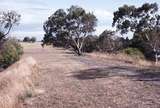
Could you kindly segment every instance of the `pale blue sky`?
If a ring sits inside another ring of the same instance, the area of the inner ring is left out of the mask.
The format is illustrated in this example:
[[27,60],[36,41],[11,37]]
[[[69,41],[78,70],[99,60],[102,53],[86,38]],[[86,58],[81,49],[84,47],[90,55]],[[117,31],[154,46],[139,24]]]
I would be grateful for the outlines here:
[[18,36],[16,37],[22,38],[25,36],[35,36],[39,39],[42,39],[44,33],[43,30],[42,25],[43,27],[43,22],[47,20],[48,16],[50,16],[56,10],[60,8],[61,8],[65,9],[70,7],[72,5],[77,5],[82,7],[88,11],[90,11],[94,13],[97,16],[98,20],[98,25],[95,34],[100,34],[103,30],[108,29],[112,29],[111,27],[113,15],[113,13],[118,7],[123,5],[126,4],[139,6],[146,2],[152,3],[156,2],[159,4],[160,4],[160,0],[0,0],[0,10],[14,10],[18,12],[18,13],[22,15],[22,18],[20,22],[20,25],[14,29],[11,33],[11,35]]

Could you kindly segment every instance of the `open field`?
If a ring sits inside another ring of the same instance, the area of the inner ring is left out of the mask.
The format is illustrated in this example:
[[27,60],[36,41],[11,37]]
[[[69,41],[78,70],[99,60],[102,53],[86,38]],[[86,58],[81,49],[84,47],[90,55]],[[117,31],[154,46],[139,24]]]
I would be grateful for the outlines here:
[[36,84],[36,88],[42,92],[40,94],[26,99],[23,104],[25,108],[160,108],[160,76],[159,69],[154,69],[154,70],[146,68],[136,66],[132,64],[121,61],[108,59],[102,60],[95,57],[88,56],[83,56],[79,57],[75,55],[70,51],[60,48],[56,48],[48,47],[42,48],[39,44],[23,44],[24,48],[24,57],[31,56],[36,59],[39,65],[40,69],[40,75],[39,79],[35,82]]
[[159,6],[160,0],[139,0],[103,0],[99,1],[95,0],[42,0],[1,0],[0,7],[0,108],[160,108],[160,15]]

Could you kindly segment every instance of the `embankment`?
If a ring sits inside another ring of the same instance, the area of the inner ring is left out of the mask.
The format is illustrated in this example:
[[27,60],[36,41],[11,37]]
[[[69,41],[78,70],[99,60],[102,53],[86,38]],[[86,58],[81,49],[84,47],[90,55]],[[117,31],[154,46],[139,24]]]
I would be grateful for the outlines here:
[[19,105],[20,101],[24,99],[29,94],[34,92],[34,81],[38,76],[39,71],[38,66],[36,62],[32,57],[27,57],[29,58],[22,58],[21,60],[14,64],[6,70],[0,73],[0,108],[18,108],[22,105]]

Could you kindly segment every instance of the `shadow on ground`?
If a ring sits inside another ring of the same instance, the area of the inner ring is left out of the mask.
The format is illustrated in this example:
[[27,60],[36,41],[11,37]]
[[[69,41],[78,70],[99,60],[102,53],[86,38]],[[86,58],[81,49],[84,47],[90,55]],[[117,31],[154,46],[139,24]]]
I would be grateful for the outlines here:
[[150,67],[146,69],[141,69],[134,67],[116,66],[118,67],[107,67],[97,68],[93,68],[85,70],[83,70],[76,72],[72,72],[75,74],[72,76],[80,80],[85,80],[101,78],[116,77],[114,76],[126,77],[134,80],[141,81],[160,81],[160,68],[156,68]]

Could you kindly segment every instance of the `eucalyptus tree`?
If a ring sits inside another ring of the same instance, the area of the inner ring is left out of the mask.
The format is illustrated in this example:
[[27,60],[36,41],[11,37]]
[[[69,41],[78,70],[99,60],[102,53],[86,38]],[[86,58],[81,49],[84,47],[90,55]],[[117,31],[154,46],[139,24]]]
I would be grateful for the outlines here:
[[6,39],[6,37],[10,32],[12,28],[16,25],[18,25],[21,17],[21,15],[20,15],[15,11],[6,11],[8,12],[3,11],[1,12],[0,13],[0,40],[3,40],[5,37]]
[[75,6],[70,6],[72,7],[68,9],[68,13],[66,23],[67,21],[67,27],[66,27],[68,30],[70,39],[74,42],[75,48],[76,53],[79,55],[83,54],[82,53],[82,48],[85,40],[88,35],[91,35],[92,32],[95,31],[95,28],[97,20],[94,14],[89,12],[88,14],[83,8]]
[[78,55],[82,55],[82,49],[84,42],[84,41],[88,35],[89,35],[94,31],[95,31],[96,24],[97,20],[93,13],[87,12],[82,8],[78,6],[71,6],[70,8],[66,10],[66,11],[62,9],[58,9],[54,14],[50,16],[46,22],[44,24],[44,29],[45,33],[51,35],[52,37],[56,37],[57,41],[59,40],[63,42],[61,43],[69,44],[74,50]]
[[123,47],[124,43],[123,40],[125,40],[125,39],[118,36],[117,35],[115,31],[110,30],[106,30],[104,31],[99,35],[98,42],[98,47],[100,51],[105,52],[114,53],[123,48],[124,46]]
[[139,40],[142,40],[139,42],[143,42],[142,41],[155,52],[156,61],[157,59],[157,53],[160,48],[160,15],[158,11],[158,5],[157,3],[153,3],[149,4],[150,3],[146,3],[139,7],[125,5],[121,7],[120,6],[116,12],[114,12],[113,25],[114,26],[116,26],[118,32],[119,30],[122,35],[127,33],[129,32],[133,32],[134,36],[133,39],[136,38]]
[[61,46],[63,47],[67,45],[68,39],[68,33],[66,27],[66,19],[67,13],[62,9],[58,9],[58,10],[53,13],[55,14],[52,14],[44,24],[43,26],[45,33],[43,41],[44,44],[51,44],[51,43],[55,45],[56,46]]

